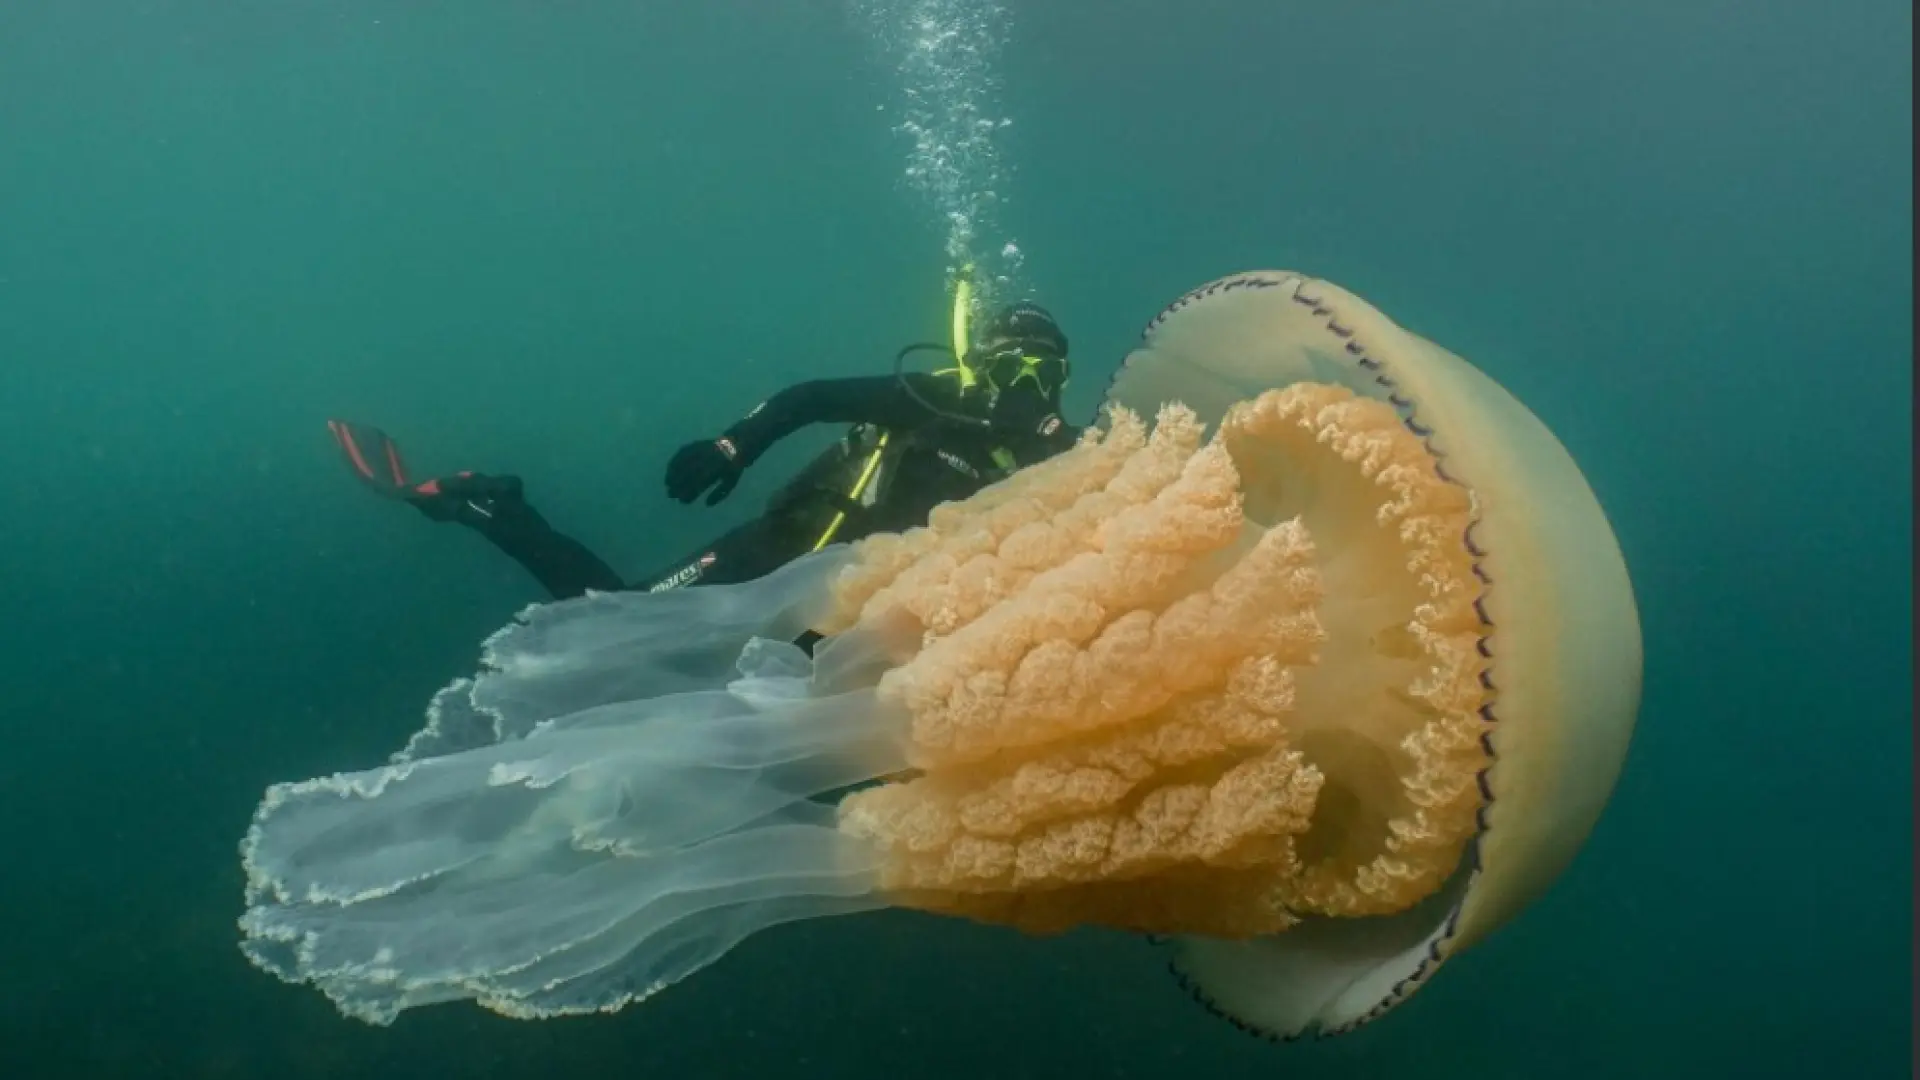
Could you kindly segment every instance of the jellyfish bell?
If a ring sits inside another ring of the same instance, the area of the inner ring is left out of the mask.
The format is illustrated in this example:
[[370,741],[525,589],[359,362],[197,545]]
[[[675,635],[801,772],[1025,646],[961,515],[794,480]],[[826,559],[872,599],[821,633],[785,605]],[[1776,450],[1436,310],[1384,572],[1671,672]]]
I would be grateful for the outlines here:
[[[427,727],[384,767],[270,788],[242,847],[249,880],[243,950],[269,972],[318,987],[348,1013],[381,1024],[418,1005],[466,998],[519,1018],[618,1009],[712,963],[748,935],[786,921],[898,906],[1047,933],[1090,924],[1177,938],[1180,969],[1202,999],[1246,1027],[1280,1036],[1348,1028],[1399,1002],[1449,955],[1511,915],[1559,871],[1597,815],[1623,754],[1637,693],[1638,643],[1629,590],[1603,516],[1559,444],[1491,382],[1327,285],[1271,273],[1222,280],[1181,300],[1155,321],[1112,385],[1104,425],[1071,450],[932,514],[926,527],[811,554],[756,582],[660,594],[600,594],[532,609],[486,644],[482,671],[436,697]],[[810,653],[793,642],[807,630],[825,635]]]
[[[1472,560],[1485,688],[1475,833],[1446,887],[1401,914],[1348,921],[1310,920],[1284,936],[1244,943],[1183,937],[1176,964],[1198,997],[1241,1023],[1281,1035],[1350,1029],[1385,1012],[1426,982],[1446,959],[1491,933],[1541,894],[1569,863],[1596,822],[1621,770],[1639,706],[1643,649],[1631,583],[1613,530],[1575,461],[1542,422],[1504,388],[1458,356],[1392,322],[1364,300],[1333,284],[1288,272],[1253,272],[1220,278],[1182,296],[1155,318],[1108,388],[1106,406],[1133,409],[1176,396],[1210,421],[1225,416],[1235,403],[1272,389],[1305,382],[1341,386],[1393,408],[1403,425],[1425,445],[1436,472],[1471,495],[1470,531],[1458,540]],[[1250,489],[1248,516],[1257,519],[1300,512],[1282,483],[1264,499]]]

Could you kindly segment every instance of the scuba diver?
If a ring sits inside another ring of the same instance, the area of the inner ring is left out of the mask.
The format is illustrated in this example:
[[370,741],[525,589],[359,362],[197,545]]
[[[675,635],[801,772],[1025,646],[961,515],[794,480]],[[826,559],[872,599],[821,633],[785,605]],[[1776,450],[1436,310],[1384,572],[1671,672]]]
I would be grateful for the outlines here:
[[827,544],[923,525],[935,505],[965,498],[1019,469],[1073,446],[1082,430],[1060,419],[1060,394],[1069,376],[1068,339],[1048,311],[1028,301],[1001,307],[983,324],[977,343],[968,345],[969,290],[963,279],[954,304],[952,368],[932,373],[902,370],[906,356],[919,351],[948,352],[947,344],[910,344],[896,355],[893,374],[798,382],[767,399],[716,437],[686,443],[669,460],[665,475],[667,495],[686,505],[701,497],[709,507],[726,499],[749,467],[780,439],[813,423],[849,423],[847,433],[772,496],[762,514],[630,585],[583,544],[556,530],[527,502],[519,477],[466,472],[415,482],[408,475],[396,444],[376,428],[332,419],[328,425],[355,473],[384,495],[408,503],[435,521],[455,521],[479,533],[529,571],[555,600],[627,588],[651,591],[752,580]]

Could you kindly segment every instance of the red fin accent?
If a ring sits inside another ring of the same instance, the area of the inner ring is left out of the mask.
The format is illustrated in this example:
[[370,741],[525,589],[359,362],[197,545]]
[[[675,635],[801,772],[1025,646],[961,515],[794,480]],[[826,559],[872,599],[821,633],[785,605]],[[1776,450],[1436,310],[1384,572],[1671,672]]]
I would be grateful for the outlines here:
[[328,425],[336,440],[350,459],[350,464],[366,478],[370,480],[376,476],[365,460],[358,446],[351,437],[345,426],[330,419]]

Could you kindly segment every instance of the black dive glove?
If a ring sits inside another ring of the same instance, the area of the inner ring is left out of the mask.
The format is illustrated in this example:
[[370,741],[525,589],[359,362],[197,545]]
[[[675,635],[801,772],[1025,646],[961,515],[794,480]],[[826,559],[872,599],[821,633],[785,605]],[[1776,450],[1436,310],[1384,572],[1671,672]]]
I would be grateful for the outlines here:
[[456,521],[470,526],[483,527],[503,511],[509,512],[524,505],[522,481],[516,476],[495,476],[463,471],[453,476],[426,481],[404,491],[402,498],[434,521]]
[[665,479],[666,488],[670,497],[684,504],[689,504],[709,488],[714,488],[704,501],[710,507],[727,498],[738,483],[744,470],[738,447],[728,438],[690,442],[683,446],[674,454],[667,467]]

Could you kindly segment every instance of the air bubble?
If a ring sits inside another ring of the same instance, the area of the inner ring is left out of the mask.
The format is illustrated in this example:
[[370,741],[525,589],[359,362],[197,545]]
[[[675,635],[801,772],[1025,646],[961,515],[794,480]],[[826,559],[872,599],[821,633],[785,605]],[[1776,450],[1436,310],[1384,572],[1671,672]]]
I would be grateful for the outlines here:
[[902,121],[892,128],[910,142],[902,175],[906,185],[925,199],[946,230],[944,250],[951,263],[949,275],[972,266],[978,302],[993,303],[993,294],[1017,289],[1024,255],[994,215],[1008,200],[999,195],[1012,171],[1002,163],[992,135],[1013,123],[999,108],[1000,83],[995,65],[1008,37],[1009,11],[997,0],[857,0],[852,4],[899,77]]

